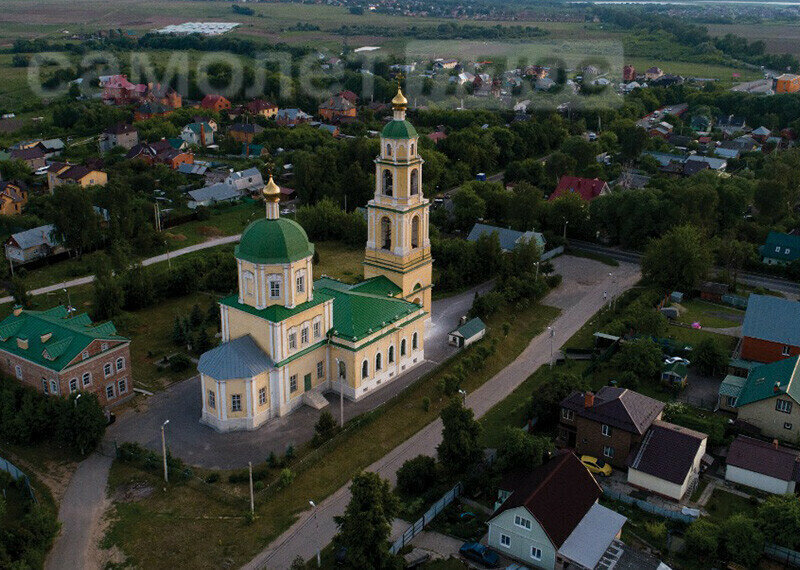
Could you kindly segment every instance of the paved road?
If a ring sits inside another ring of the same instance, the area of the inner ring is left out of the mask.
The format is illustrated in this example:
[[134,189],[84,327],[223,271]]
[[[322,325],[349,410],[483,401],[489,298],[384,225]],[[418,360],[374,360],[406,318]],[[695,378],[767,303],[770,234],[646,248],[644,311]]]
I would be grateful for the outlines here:
[[96,452],[79,464],[69,483],[61,502],[57,519],[61,522],[61,531],[47,558],[45,565],[45,570],[61,570],[92,569],[97,562],[90,559],[90,552],[95,551],[91,544],[92,539],[103,515],[107,480],[112,461],[111,457],[104,456]]
[[[304,405],[288,416],[276,419],[254,431],[219,433],[207,426],[200,424],[201,406],[199,379],[195,377],[172,385],[166,390],[146,399],[140,398],[136,409],[127,409],[118,413],[117,422],[108,428],[107,437],[119,442],[134,441],[156,451],[161,451],[160,427],[164,420],[170,419],[167,435],[171,452],[191,465],[216,469],[229,469],[245,467],[249,461],[256,463],[263,462],[271,452],[281,455],[289,445],[297,446],[311,439],[320,411]],[[345,421],[376,408],[396,395],[454,353],[456,349],[447,345],[447,334],[457,325],[459,317],[466,314],[471,306],[476,292],[483,293],[491,288],[490,282],[448,298],[434,301],[432,321],[426,329],[425,361],[380,390],[356,402],[344,401]],[[331,405],[325,408],[339,418],[339,398],[334,394],[328,394]]]
[[[145,259],[141,262],[143,266],[148,266],[153,264],[170,260],[189,253],[230,243],[238,242],[242,235],[240,234],[213,239],[164,254]],[[31,290],[27,293],[33,296],[40,295],[63,290],[63,289],[92,283],[95,278],[93,274],[85,277],[78,278]],[[0,305],[14,301],[12,296],[0,297]]]
[[[575,258],[559,257],[559,265],[572,264],[573,275],[568,271],[560,270],[565,276],[562,286],[548,295],[545,303],[561,308],[563,312],[553,324],[555,347],[559,347],[604,305],[603,292],[612,290],[612,278],[615,282],[613,294],[618,294],[634,285],[641,278],[638,267],[631,264],[623,264],[613,270],[613,277],[608,273],[608,267],[592,261],[569,262]],[[337,530],[334,517],[343,513],[349,500],[349,489],[345,485],[317,506],[317,524],[310,525],[310,511],[303,513],[295,524],[243,568],[247,570],[288,568],[295,557],[299,555],[306,559],[312,558],[317,548],[326,546],[330,542]],[[545,331],[533,339],[518,358],[478,389],[467,396],[467,404],[479,418],[509,394],[537,369],[549,361],[550,339]],[[421,454],[435,456],[436,448],[441,440],[442,423],[436,420],[372,465],[367,468],[394,482],[397,469],[407,460]],[[591,275],[592,268],[600,278],[593,281]]]

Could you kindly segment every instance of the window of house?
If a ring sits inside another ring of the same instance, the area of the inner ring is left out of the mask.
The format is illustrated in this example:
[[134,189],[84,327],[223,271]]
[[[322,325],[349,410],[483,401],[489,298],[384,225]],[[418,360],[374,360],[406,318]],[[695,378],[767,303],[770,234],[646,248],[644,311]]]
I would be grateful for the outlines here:
[[572,421],[573,420],[575,415],[573,410],[562,408],[562,410],[561,414],[563,419]]
[[296,279],[296,291],[299,293],[303,293],[305,290],[305,276],[303,272],[297,274]]
[[418,334],[416,331],[412,336],[412,350],[417,350],[418,348]]
[[514,521],[515,525],[529,530],[531,529],[531,520],[520,516],[516,514]]
[[317,364],[317,378],[323,378],[324,376],[324,362],[320,360]]
[[787,413],[787,414],[791,413],[792,407],[792,402],[787,400],[778,399],[776,402],[776,410],[783,413]]
[[390,364],[394,363],[395,359],[395,348],[394,346],[390,346],[388,350],[388,363]]
[[602,424],[601,428],[601,432],[603,436],[610,437],[611,435],[611,429],[610,425]]
[[381,370],[382,370],[382,355],[383,354],[379,353],[376,355],[375,362],[375,371],[377,372]]
[[114,398],[114,384],[113,383],[107,385],[105,390],[107,399],[110,400]]
[[214,391],[210,390],[208,392],[208,404],[209,408],[214,409],[215,409],[216,403],[216,395]]
[[784,345],[782,349],[782,355],[785,356],[789,356],[790,354],[790,348],[788,345]]
[[231,412],[241,412],[241,394],[231,394]]
[[106,377],[110,377],[113,373],[113,367],[111,363],[105,363],[103,367],[104,375]]
[[72,393],[77,392],[78,388],[78,378],[74,378],[69,381],[69,387],[70,393]]
[[289,386],[290,388],[290,392],[294,392],[297,391],[298,387],[297,380],[297,374],[290,376]]
[[790,249],[789,248],[785,248],[784,252],[787,256],[790,252]]
[[406,356],[406,339],[402,339],[401,341],[400,348],[400,356],[402,357]]
[[727,405],[730,407],[736,407],[738,398],[734,396],[727,396]]
[[306,326],[301,329],[301,344],[307,344],[309,341],[309,330]]
[[124,370],[125,366],[125,358],[121,357],[116,360],[116,369],[118,372]]
[[84,387],[90,386],[91,382],[91,373],[89,372],[85,372],[82,376],[82,382]]
[[315,339],[320,337],[321,335],[321,323],[318,321],[313,323],[313,335]]
[[531,549],[531,558],[535,560],[540,561],[542,557],[542,550],[532,545]]
[[55,394],[59,394],[58,383],[54,380],[50,380],[50,389],[51,393]]
[[792,430],[792,423],[788,422],[785,422],[783,426],[785,430]]
[[124,378],[117,382],[117,386],[118,392],[119,394],[123,394],[127,392],[127,380],[128,379]]
[[362,379],[364,379],[368,378],[368,362],[369,361],[365,360],[362,363]]
[[280,280],[271,280],[269,286],[270,284],[270,296],[273,300],[280,297]]
[[47,380],[44,378],[41,379],[43,391],[44,394],[48,394],[49,393],[49,389]]
[[291,332],[288,337],[289,349],[293,350],[297,348],[297,336],[295,332]]
[[16,378],[22,380],[23,376],[22,370],[21,366],[17,365],[15,367],[15,372]]
[[391,220],[387,217],[383,217],[381,220],[381,248],[385,250],[391,250],[391,245],[392,237]]
[[108,350],[108,343],[102,343],[101,346],[101,351],[105,351]]
[[780,253],[781,248],[779,247],[781,246],[776,246],[775,251],[776,253]]
[[604,456],[608,458],[613,458],[614,456],[614,448],[610,446],[604,446],[603,451]]
[[259,389],[258,395],[259,405],[263,405],[266,404],[267,400],[267,394],[266,389],[267,388],[263,387]]
[[88,351],[84,351],[82,354],[82,358],[83,360],[88,359],[90,355]]
[[500,538],[500,544],[505,547],[509,549],[511,541],[509,536],[501,533]]

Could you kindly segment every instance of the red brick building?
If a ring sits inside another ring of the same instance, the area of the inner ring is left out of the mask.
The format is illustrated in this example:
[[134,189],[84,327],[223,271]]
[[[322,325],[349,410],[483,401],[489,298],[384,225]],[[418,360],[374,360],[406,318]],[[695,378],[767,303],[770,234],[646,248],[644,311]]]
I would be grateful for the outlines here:
[[61,396],[80,391],[95,393],[103,407],[114,407],[133,396],[133,384],[130,366],[130,340],[117,334],[112,322],[94,324],[85,313],[72,316],[66,307],[60,306],[44,311],[34,311],[15,308],[13,313],[0,323],[0,371],[47,394]]
[[800,355],[800,302],[767,295],[750,295],[742,329],[742,337],[740,355],[741,359],[765,363],[769,363],[795,356]]
[[604,181],[596,178],[592,179],[566,175],[563,175],[559,180],[558,185],[549,198],[551,201],[561,196],[573,193],[577,194],[584,200],[588,202],[599,196],[608,194],[610,191],[608,184]]
[[200,104],[201,108],[212,110],[217,112],[231,108],[231,103],[224,96],[213,94],[209,94],[204,97]]

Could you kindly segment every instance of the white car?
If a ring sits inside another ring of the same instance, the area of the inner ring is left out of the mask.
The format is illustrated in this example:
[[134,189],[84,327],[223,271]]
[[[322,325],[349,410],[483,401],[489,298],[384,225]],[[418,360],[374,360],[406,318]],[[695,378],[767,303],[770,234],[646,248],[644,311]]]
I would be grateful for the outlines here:
[[38,176],[41,175],[45,175],[48,171],[49,166],[45,166],[37,169],[34,173],[34,174]]
[[688,366],[690,365],[690,361],[684,358],[680,357],[669,357],[664,360],[664,363],[668,365],[670,364],[674,364],[679,363]]

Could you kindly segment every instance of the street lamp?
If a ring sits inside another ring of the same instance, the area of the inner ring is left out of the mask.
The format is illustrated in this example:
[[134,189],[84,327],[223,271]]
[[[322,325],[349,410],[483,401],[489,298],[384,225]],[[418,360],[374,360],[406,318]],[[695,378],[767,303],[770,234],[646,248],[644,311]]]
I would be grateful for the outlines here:
[[462,397],[463,406],[466,407],[466,400],[467,392],[464,390],[463,389],[459,389],[458,392]]
[[341,364],[339,359],[335,358],[337,373],[337,377],[339,382],[340,404],[340,427],[344,427],[343,402],[344,378],[341,372]]
[[566,244],[567,228],[569,221],[565,219],[564,218],[564,222],[563,239]]
[[[317,517],[317,506],[314,501],[310,500],[309,499],[309,503],[313,510],[313,518],[315,522],[315,536],[319,537],[319,523]],[[317,547],[317,566],[321,568],[321,555],[320,551],[319,542],[317,542],[318,546]]]
[[168,483],[168,471],[166,450],[165,437],[165,428],[168,423],[169,425],[169,418],[162,423],[161,429],[162,451],[163,459],[164,481]]
[[554,329],[551,325],[547,329],[549,334],[550,342],[550,367],[552,370],[553,364],[553,353],[554,333]]
[[75,398],[74,401],[74,407],[77,408],[77,403],[80,398],[82,394],[80,393],[78,393]]
[[65,293],[67,297],[67,308],[68,314],[72,312],[73,310],[71,304],[70,296],[69,292],[67,288],[62,288]]

